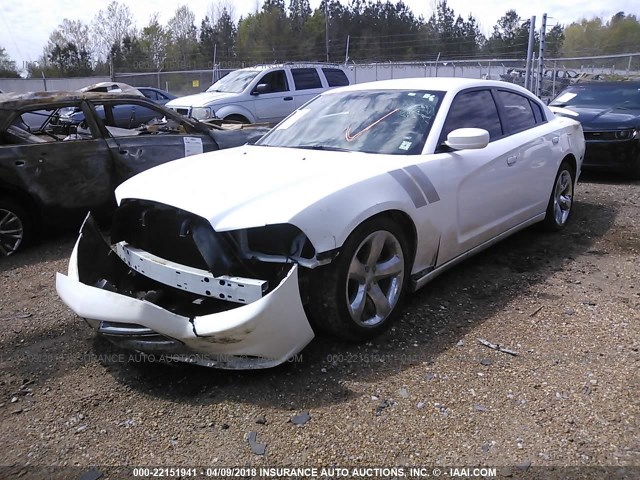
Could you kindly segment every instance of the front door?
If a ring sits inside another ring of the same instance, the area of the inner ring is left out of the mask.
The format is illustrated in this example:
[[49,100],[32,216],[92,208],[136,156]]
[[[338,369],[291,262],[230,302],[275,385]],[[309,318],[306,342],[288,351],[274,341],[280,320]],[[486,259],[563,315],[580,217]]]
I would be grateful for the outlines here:
[[[459,128],[482,128],[490,133],[490,142],[485,149],[452,151],[442,157],[441,168],[441,176],[450,179],[449,192],[444,192],[456,206],[444,235],[447,240],[441,247],[440,263],[447,261],[477,246],[516,225],[519,198],[521,194],[521,179],[518,172],[519,166],[512,167],[519,152],[505,133],[492,92],[488,89],[476,89],[458,94],[453,102],[440,137],[441,142],[445,141],[448,133]],[[440,151],[446,151],[448,147],[441,146]]]
[[257,85],[267,85],[267,90],[259,93],[254,91],[256,122],[277,123],[294,111],[296,107],[292,93],[284,70],[277,70],[265,74],[257,83]]

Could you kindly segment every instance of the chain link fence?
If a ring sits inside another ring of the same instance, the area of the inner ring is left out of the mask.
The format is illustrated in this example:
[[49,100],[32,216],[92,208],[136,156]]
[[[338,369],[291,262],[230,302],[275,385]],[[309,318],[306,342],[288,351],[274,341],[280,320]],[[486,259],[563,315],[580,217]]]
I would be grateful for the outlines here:
[[[525,59],[441,59],[437,61],[413,62],[400,62],[350,63],[345,66],[351,83],[361,83],[379,80],[419,77],[455,77],[492,79],[509,81],[515,83],[524,84],[525,70]],[[532,76],[534,83],[532,90],[539,91],[541,97],[551,97],[569,84],[577,81],[611,79],[640,78],[640,52],[614,55],[590,57],[556,58],[545,59],[542,69],[535,62]],[[204,70],[189,70],[149,73],[116,73],[113,79],[135,86],[152,86],[166,90],[176,95],[181,96],[202,92],[218,79],[237,68],[216,68]],[[541,80],[537,72],[541,70],[542,74]],[[541,82],[539,90],[536,82]],[[246,65],[237,65],[240,69]]]

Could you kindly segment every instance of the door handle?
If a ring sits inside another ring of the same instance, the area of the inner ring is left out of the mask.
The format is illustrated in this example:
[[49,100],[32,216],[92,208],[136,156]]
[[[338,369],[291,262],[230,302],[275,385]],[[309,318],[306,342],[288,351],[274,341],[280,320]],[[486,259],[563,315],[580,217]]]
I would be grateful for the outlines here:
[[507,159],[507,165],[510,166],[514,165],[519,157],[519,153],[518,155],[509,156]]
[[288,97],[284,97],[283,100],[286,101],[292,101],[293,99],[293,97],[289,96]]
[[15,166],[19,167],[23,167],[25,166],[25,162],[23,161],[15,161]]
[[128,154],[128,150],[122,149],[123,148],[119,149],[119,153],[124,154]]

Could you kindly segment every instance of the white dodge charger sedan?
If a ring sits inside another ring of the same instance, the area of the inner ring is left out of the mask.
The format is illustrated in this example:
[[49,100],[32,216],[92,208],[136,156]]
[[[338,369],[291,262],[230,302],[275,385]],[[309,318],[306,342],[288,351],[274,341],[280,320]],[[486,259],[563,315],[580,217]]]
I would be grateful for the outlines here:
[[386,328],[400,308],[405,294],[421,287],[449,267],[517,231],[540,221],[551,230],[563,229],[570,217],[574,192],[586,146],[579,122],[554,115],[539,99],[517,85],[494,81],[450,78],[420,78],[360,84],[328,91],[298,109],[255,144],[193,156],[150,169],[125,182],[115,191],[118,203],[109,238],[104,238],[89,215],[72,254],[67,275],[57,274],[57,291],[65,303],[100,333],[122,347],[167,358],[222,368],[261,368],[279,365],[302,350],[320,329],[350,341],[367,339]]

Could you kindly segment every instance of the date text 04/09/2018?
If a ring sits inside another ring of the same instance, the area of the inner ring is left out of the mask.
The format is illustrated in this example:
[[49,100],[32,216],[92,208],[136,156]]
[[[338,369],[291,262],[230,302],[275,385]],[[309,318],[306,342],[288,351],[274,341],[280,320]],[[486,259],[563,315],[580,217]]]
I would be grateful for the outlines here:
[[198,468],[176,467],[135,467],[132,472],[134,477],[163,477],[167,478],[178,477],[182,478],[195,477],[253,477],[274,478],[291,477],[306,478],[329,477],[333,478],[372,477],[409,477],[422,478],[447,476],[452,477],[473,477],[490,478],[496,476],[496,468],[472,468],[466,467],[456,468],[422,467],[355,467],[351,468],[339,467],[235,467],[208,467]]

